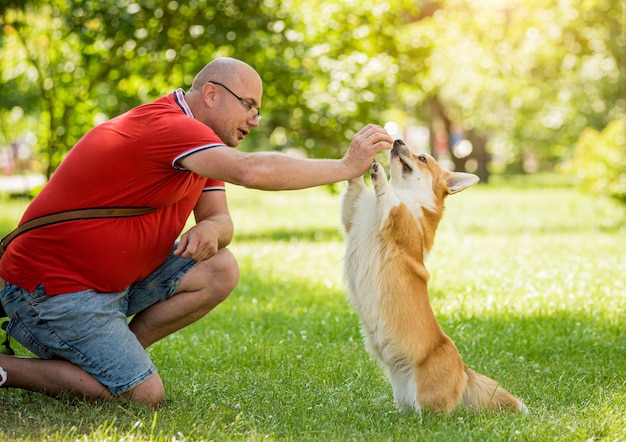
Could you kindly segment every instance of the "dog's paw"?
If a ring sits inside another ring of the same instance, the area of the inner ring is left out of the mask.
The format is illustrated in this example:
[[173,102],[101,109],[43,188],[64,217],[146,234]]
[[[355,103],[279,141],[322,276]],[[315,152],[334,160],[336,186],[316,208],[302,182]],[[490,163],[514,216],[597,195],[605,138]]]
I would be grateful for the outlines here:
[[370,175],[373,182],[376,181],[381,173],[384,175],[384,170],[381,165],[380,163],[374,162],[373,162],[370,169]]
[[363,176],[358,176],[356,177],[348,180],[347,183],[349,189],[358,189],[365,188],[365,186]]
[[377,197],[384,194],[387,187],[387,178],[383,167],[380,163],[374,162],[371,167],[370,172],[371,179],[375,189]]

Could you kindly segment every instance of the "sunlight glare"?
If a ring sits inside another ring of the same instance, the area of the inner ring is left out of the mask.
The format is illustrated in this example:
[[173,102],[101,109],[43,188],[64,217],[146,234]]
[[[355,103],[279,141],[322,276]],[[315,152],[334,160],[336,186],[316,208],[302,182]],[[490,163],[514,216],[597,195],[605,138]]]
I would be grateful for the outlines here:
[[399,125],[395,122],[391,121],[386,123],[384,127],[391,137],[393,137],[397,134],[399,130]]

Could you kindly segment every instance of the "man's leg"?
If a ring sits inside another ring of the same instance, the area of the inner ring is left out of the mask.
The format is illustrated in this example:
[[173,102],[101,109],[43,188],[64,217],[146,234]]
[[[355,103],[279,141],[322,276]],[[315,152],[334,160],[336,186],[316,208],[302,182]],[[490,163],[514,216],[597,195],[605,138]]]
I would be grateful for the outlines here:
[[[173,297],[149,307],[138,313],[131,322],[130,327],[141,345],[145,347],[203,317],[230,294],[238,282],[239,272],[235,258],[228,250],[222,249],[218,254],[209,260],[198,263],[184,275]],[[86,400],[115,399],[106,387],[91,375],[76,365],[64,360],[52,359],[18,358],[14,356],[0,355],[0,366],[7,372],[7,381],[2,387],[20,388],[40,392],[53,397],[68,395]],[[164,400],[164,388],[159,375],[155,372],[142,382],[119,397],[156,407]]]
[[220,249],[218,253],[209,260],[200,262],[187,272],[181,281],[173,297],[155,304],[136,314],[130,324],[130,328],[135,334],[144,348],[202,318],[221,302],[226,299],[236,286],[239,278],[239,269],[235,258],[228,249]]
[[7,373],[7,379],[3,387],[17,388],[44,393],[52,397],[60,397],[65,394],[77,397],[81,399],[109,399],[113,397],[104,385],[99,382],[92,376],[69,362],[61,360],[47,360],[0,355],[0,365]]
[[[82,400],[116,400],[106,387],[89,374],[77,366],[67,361],[61,360],[44,360],[40,359],[0,355],[0,365],[7,374],[6,383],[1,387],[8,388],[18,388],[41,393],[54,398],[60,398],[64,396],[72,397]],[[157,408],[164,399],[164,390],[160,376],[156,373],[136,387],[120,396],[125,399]]]
[[133,333],[129,330],[126,319],[127,293],[97,293],[90,290],[48,297],[41,286],[33,294],[10,284],[2,293],[4,306],[12,318],[7,331],[16,339],[42,359],[0,355],[0,366],[6,374],[3,387],[19,388],[42,393],[57,398],[66,396],[86,400],[91,400],[123,398],[155,407],[165,399],[163,385],[154,365]]

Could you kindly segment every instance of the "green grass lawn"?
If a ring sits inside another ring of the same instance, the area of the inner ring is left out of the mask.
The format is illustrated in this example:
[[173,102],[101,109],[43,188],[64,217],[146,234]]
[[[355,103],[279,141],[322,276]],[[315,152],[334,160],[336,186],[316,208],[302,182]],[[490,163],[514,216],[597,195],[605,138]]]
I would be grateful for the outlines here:
[[[238,257],[243,277],[231,297],[204,319],[148,349],[159,369],[172,403],[155,412],[134,405],[118,403],[91,404],[56,400],[17,390],[0,389],[0,440],[162,441],[231,440],[417,441],[502,441],[626,441],[626,217],[624,209],[603,198],[579,194],[565,187],[503,185],[476,186],[450,198],[428,266],[431,273],[430,291],[433,308],[444,330],[454,340],[468,366],[497,380],[529,406],[530,415],[481,415],[458,409],[449,416],[426,413],[421,421],[415,414],[395,412],[391,389],[378,366],[369,358],[361,342],[358,320],[346,297],[342,272],[343,239],[339,230],[339,197],[320,189],[275,193],[229,188],[230,206],[238,230],[231,248]],[[1,200],[0,234],[7,233],[22,213],[25,204]]]

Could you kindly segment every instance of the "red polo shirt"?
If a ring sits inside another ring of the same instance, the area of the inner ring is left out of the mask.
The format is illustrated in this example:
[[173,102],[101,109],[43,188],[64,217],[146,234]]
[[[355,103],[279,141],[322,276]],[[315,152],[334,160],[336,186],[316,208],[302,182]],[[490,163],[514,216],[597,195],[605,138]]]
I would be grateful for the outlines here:
[[42,191],[27,208],[20,224],[41,215],[80,208],[149,206],[160,208],[151,214],[127,218],[111,218],[71,221],[34,229],[18,237],[10,244],[0,262],[0,277],[31,292],[42,282],[49,296],[92,288],[102,292],[117,292],[154,271],[167,257],[202,192],[224,190],[224,183],[206,178],[177,167],[178,160],[196,151],[224,145],[212,130],[194,118],[184,100],[184,92],[180,89],[174,93],[132,110],[92,129],[74,146]]

